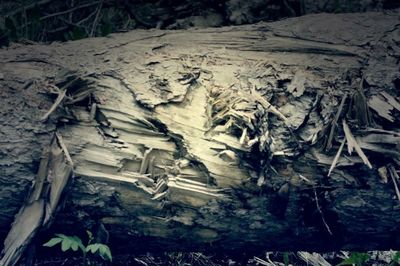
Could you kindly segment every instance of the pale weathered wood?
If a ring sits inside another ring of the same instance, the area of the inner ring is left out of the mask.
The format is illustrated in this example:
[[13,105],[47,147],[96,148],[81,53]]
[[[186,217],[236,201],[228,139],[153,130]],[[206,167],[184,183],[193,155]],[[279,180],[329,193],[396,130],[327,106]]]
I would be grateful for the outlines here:
[[4,248],[2,254],[2,258],[0,261],[0,265],[5,266],[16,265],[24,253],[25,249],[29,246],[39,230],[50,226],[54,218],[60,199],[62,193],[69,180],[72,173],[72,166],[68,152],[64,147],[61,137],[56,134],[49,148],[44,151],[40,164],[39,170],[36,179],[24,205],[22,205],[4,242]]
[[[22,170],[30,174],[26,181],[33,181],[33,170],[25,167],[33,160],[12,159],[22,153],[18,150],[25,145],[32,150],[46,147],[45,140],[34,141],[40,127],[47,133],[56,126],[74,165],[75,179],[69,191],[64,212],[59,215],[53,230],[71,232],[100,223],[110,232],[110,240],[115,251],[150,250],[205,249],[216,246],[222,250],[251,249],[357,249],[399,248],[400,242],[398,238],[400,215],[395,186],[389,182],[383,183],[378,168],[393,166],[396,172],[400,169],[399,92],[399,15],[397,11],[384,14],[376,13],[308,16],[276,22],[236,27],[182,31],[140,30],[98,38],[60,44],[23,46],[0,51],[0,72],[4,77],[0,84],[6,88],[1,94],[6,95],[0,132],[9,136],[0,144],[11,151],[3,156],[4,164],[13,165],[1,178],[0,204],[13,201],[22,204],[24,188],[12,186],[20,182]],[[52,86],[66,89],[66,95],[62,106],[52,113],[45,124],[38,121],[51,107],[56,98],[44,96],[52,93]],[[344,151],[335,160],[335,155],[348,129],[343,127],[344,118],[352,136],[350,146],[357,142],[357,154]],[[7,206],[7,219],[0,219],[1,230],[6,232],[17,209],[16,205]],[[24,119],[20,129],[10,128],[15,118]],[[6,109],[9,105],[22,106],[13,113]],[[377,100],[385,102],[384,111],[376,105]],[[19,134],[25,141],[19,144],[15,134]],[[371,164],[371,170],[363,163]]]

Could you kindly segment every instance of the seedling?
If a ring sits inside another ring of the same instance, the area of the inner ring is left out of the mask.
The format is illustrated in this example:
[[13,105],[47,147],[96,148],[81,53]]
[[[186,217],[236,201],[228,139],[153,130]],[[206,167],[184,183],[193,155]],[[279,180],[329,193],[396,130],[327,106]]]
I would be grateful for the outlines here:
[[107,245],[100,243],[92,243],[93,239],[93,235],[90,231],[86,231],[88,235],[88,241],[86,247],[83,243],[81,239],[77,236],[69,236],[62,234],[54,234],[56,235],[42,246],[49,247],[53,247],[60,243],[61,247],[61,250],[64,252],[71,250],[75,252],[81,250],[83,257],[84,265],[90,265],[87,262],[87,255],[89,252],[93,254],[98,254],[103,260],[112,262],[112,257],[110,249]]

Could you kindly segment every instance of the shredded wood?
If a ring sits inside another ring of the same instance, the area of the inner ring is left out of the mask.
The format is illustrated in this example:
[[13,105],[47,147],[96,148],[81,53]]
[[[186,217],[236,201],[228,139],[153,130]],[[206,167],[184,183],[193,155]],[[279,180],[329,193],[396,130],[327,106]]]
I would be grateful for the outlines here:
[[337,164],[343,149],[346,141],[346,139],[345,137],[342,141],[340,146],[333,160],[330,168],[328,174],[329,177],[336,166]]
[[393,165],[390,165],[389,168],[390,174],[394,187],[396,194],[397,197],[400,202],[400,191],[397,183],[400,181],[400,178],[396,171],[396,170]]
[[61,90],[58,95],[55,101],[49,110],[41,117],[40,121],[45,122],[49,117],[57,108],[62,102],[64,98],[66,95],[66,90]]
[[347,93],[345,93],[345,94],[342,98],[341,102],[339,106],[335,116],[331,124],[331,128],[329,134],[329,135],[326,146],[326,150],[330,151],[329,150],[331,149],[334,136],[336,129],[338,126],[338,121],[343,110],[343,108],[347,98]]
[[315,252],[311,253],[302,251],[298,252],[297,253],[297,254],[303,261],[307,263],[307,265],[316,266],[331,266],[331,264],[327,261],[319,254]]
[[345,120],[343,118],[343,129],[345,133],[346,138],[348,147],[348,152],[351,156],[352,151],[355,149],[357,153],[366,165],[371,169],[372,169],[372,166],[368,159],[362,150],[356,139],[354,137],[352,133]]

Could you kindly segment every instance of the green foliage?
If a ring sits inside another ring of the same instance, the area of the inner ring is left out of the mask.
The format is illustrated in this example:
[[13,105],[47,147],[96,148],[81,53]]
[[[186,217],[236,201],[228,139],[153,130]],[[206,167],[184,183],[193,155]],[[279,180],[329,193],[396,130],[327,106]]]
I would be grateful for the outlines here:
[[86,265],[86,257],[88,253],[97,254],[104,260],[112,262],[112,256],[110,248],[106,245],[101,243],[90,243],[94,240],[93,235],[90,231],[87,231],[88,237],[88,241],[86,246],[84,246],[81,239],[77,236],[69,236],[62,234],[55,234],[56,237],[54,237],[44,244],[42,246],[49,247],[53,247],[59,244],[61,245],[61,249],[64,253],[69,250],[76,252],[75,251],[81,250],[82,254],[84,258],[84,262]]
[[64,36],[65,40],[77,40],[82,39],[88,37],[88,35],[85,29],[81,27],[73,27],[73,29],[65,33]]
[[400,265],[400,251],[397,251],[394,255],[390,264],[389,265],[389,266],[393,266]]
[[94,255],[97,251],[102,258],[102,259],[112,261],[112,257],[111,252],[108,246],[103,244],[97,243],[95,244],[91,244],[86,247],[86,252],[90,252]]
[[15,23],[15,21],[11,18],[7,17],[6,19],[5,17],[5,28],[7,29],[8,33],[8,35],[12,38],[17,38],[17,29]]
[[340,263],[336,266],[354,265],[358,266],[362,266],[370,259],[370,255],[369,255],[366,253],[353,252],[349,258],[345,259]]
[[342,8],[341,4],[339,0],[334,0],[334,11],[335,13],[339,13],[342,12]]
[[42,246],[48,247],[52,247],[60,243],[61,245],[61,250],[64,252],[69,250],[76,251],[77,251],[79,247],[82,251],[85,249],[80,238],[76,236],[67,236],[63,234],[56,234],[56,237],[55,237],[51,239],[46,243]]
[[106,36],[113,32],[112,24],[109,21],[108,23],[105,23],[100,26],[101,36]]
[[284,252],[283,255],[283,261],[285,266],[288,266],[289,264],[289,253],[288,252]]

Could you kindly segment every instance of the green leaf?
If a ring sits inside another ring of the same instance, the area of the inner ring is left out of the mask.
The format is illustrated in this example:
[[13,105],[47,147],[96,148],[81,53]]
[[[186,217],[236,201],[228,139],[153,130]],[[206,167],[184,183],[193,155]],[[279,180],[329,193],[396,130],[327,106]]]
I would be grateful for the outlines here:
[[366,253],[353,252],[350,257],[344,260],[336,266],[354,265],[353,264],[360,266],[364,265],[364,263],[370,259],[370,256]]
[[94,254],[95,253],[96,253],[99,248],[99,245],[101,245],[97,243],[95,244],[91,244],[86,247],[86,252],[90,252],[89,251]]
[[72,236],[72,238],[74,241],[75,242],[76,242],[78,246],[82,251],[82,252],[86,252],[85,247],[83,244],[81,239],[77,236]]
[[61,250],[64,252],[68,250],[69,249],[70,249],[72,243],[71,242],[69,238],[67,237],[68,238],[64,238],[61,244]]
[[389,266],[393,266],[400,265],[400,251],[397,251],[394,255],[390,264],[389,265]]
[[71,241],[71,248],[73,251],[77,251],[79,248],[79,246],[77,242],[75,241]]
[[288,266],[289,264],[289,253],[288,252],[284,252],[283,257],[283,259],[285,266]]
[[56,237],[49,240],[49,241],[44,244],[43,245],[43,246],[48,247],[52,247],[56,245],[61,242],[62,242],[62,238]]
[[88,246],[94,238],[93,239],[93,235],[90,231],[86,230],[86,232],[88,236]]
[[51,240],[44,244],[44,246],[52,247],[53,246],[61,242],[61,250],[64,252],[68,250],[76,251],[81,248],[83,254],[85,254],[86,250],[83,244],[82,245],[82,240],[77,236],[67,236],[63,234],[55,234],[57,237],[51,239]]
[[111,252],[108,246],[103,244],[99,244],[99,255],[105,260],[110,260],[108,261],[112,262],[112,257]]

